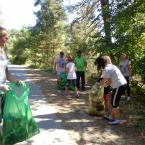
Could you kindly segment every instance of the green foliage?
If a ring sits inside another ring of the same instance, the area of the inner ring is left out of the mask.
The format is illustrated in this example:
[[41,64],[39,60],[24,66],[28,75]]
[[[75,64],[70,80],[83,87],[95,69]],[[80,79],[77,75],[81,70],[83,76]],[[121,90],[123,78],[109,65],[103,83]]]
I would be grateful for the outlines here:
[[[96,56],[99,52],[99,54],[110,55],[114,63],[118,65],[119,60],[121,51],[128,54],[129,58],[132,62],[133,72],[134,73],[144,74],[144,67],[142,67],[144,60],[145,49],[144,45],[145,41],[144,34],[145,36],[145,18],[144,20],[145,14],[144,10],[145,8],[145,4],[142,0],[134,1],[129,1],[125,0],[117,1],[110,0],[109,9],[108,8],[108,1],[104,2],[100,0],[101,2],[101,6],[98,6],[98,2],[92,1],[82,1],[73,6],[74,10],[76,10],[78,14],[78,18],[72,22],[71,29],[71,39],[70,45],[73,50],[80,47],[83,49],[83,52],[91,56]],[[106,38],[109,41],[109,33],[111,33],[112,40],[110,42],[106,43]],[[93,26],[97,27],[92,31]],[[105,21],[103,26],[102,19]],[[106,21],[107,17],[109,22]],[[96,8],[94,12],[94,8]],[[89,9],[92,8],[93,10]]]
[[9,45],[9,51],[11,54],[11,60],[13,63],[22,64],[27,63],[32,66],[35,66],[41,68],[52,68],[55,56],[58,50],[60,50],[64,49],[65,34],[64,27],[65,26],[63,21],[65,17],[64,11],[62,7],[62,1],[60,0],[50,0],[43,2],[42,2],[38,0],[35,4],[35,6],[41,5],[39,6],[41,7],[39,11],[35,13],[37,18],[37,22],[35,26],[30,28],[24,28],[20,31],[14,32],[16,31],[11,31],[11,41]]
[[12,30],[10,32],[10,41],[8,45],[9,50],[10,54],[11,54],[10,59],[13,63],[20,64],[24,64],[26,61],[27,57],[25,53],[25,50],[27,47],[28,46],[27,41],[30,35],[29,29],[25,28],[22,28],[24,29],[20,31]]
[[[133,74],[138,74],[144,77],[145,75],[145,10],[145,2],[142,0],[136,0],[132,1],[124,0],[83,0],[78,2],[74,5],[67,7],[67,10],[71,13],[77,14],[75,18],[70,25],[65,23],[66,17],[65,9],[63,6],[63,0],[45,0],[47,1],[36,0],[35,6],[40,6],[40,10],[35,13],[37,18],[37,22],[35,26],[28,28],[24,28],[20,31],[16,30],[11,30],[10,35],[10,39],[7,48],[11,55],[9,57],[12,62],[19,64],[27,63],[31,66],[35,67],[51,69],[53,68],[54,59],[60,50],[69,51],[74,55],[77,49],[82,50],[86,57],[88,62],[87,76],[96,75],[96,69],[93,63],[95,58],[100,54],[106,55],[110,55],[114,63],[118,65],[121,51],[127,53],[132,63]],[[136,101],[142,101],[143,97]]]

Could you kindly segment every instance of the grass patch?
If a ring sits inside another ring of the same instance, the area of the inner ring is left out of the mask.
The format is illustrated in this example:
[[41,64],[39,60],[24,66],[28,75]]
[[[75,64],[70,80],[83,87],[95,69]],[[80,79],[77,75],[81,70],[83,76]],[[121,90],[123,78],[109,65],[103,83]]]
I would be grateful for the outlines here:
[[130,102],[126,102],[126,107],[128,116],[130,116],[130,118],[129,118],[132,123],[133,126],[137,128],[137,129],[141,134],[145,135],[145,104],[144,106],[145,102],[145,91],[144,84],[139,84],[135,82],[131,82],[131,88],[132,96],[133,96],[131,101]]

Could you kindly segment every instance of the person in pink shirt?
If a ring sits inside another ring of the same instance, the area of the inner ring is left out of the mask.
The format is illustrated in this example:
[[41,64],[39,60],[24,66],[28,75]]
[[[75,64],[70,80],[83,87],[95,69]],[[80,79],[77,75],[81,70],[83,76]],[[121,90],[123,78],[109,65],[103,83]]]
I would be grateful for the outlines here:
[[59,55],[55,60],[55,69],[57,77],[57,85],[58,83],[60,78],[60,74],[63,72],[65,72],[65,69],[66,61],[64,57],[64,53],[62,50]]

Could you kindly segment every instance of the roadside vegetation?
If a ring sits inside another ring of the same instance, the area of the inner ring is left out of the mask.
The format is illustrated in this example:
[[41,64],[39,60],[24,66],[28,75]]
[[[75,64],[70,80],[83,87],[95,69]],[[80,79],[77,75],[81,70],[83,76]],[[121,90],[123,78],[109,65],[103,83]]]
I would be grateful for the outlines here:
[[[10,39],[8,44],[7,49],[9,53],[9,57],[12,63],[22,64],[26,64],[34,68],[39,68],[43,69],[52,70],[54,66],[53,63],[54,59],[58,54],[60,50],[64,50],[65,54],[71,52],[74,56],[77,49],[81,49],[86,56],[88,62],[87,78],[92,84],[97,75],[97,71],[93,64],[95,58],[100,54],[110,55],[112,59],[114,64],[118,65],[120,53],[123,52],[127,53],[132,63],[133,73],[133,77],[131,84],[133,100],[123,105],[126,107],[127,114],[133,126],[139,130],[144,137],[145,133],[145,65],[145,2],[142,0],[134,0],[130,1],[126,0],[83,0],[73,5],[64,5],[63,0],[47,0],[43,2],[39,0],[35,0],[35,7],[40,6],[41,7],[39,11],[35,12],[37,19],[37,24],[33,27],[26,27],[21,30],[10,30]],[[78,15],[73,19],[71,23],[66,23],[69,13],[74,14]]]

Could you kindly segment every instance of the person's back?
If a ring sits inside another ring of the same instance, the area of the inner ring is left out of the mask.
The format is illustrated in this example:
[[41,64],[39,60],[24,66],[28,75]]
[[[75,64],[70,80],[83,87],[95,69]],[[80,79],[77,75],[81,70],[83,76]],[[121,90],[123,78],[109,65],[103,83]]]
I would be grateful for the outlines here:
[[81,51],[79,51],[81,50],[77,51],[77,55],[74,60],[74,62],[76,66],[77,82],[76,80],[77,84],[77,88],[80,89],[80,80],[81,82],[81,87],[82,91],[85,90],[85,72],[87,64],[85,57],[83,56]]
[[68,95],[69,93],[69,89],[71,85],[73,86],[74,90],[75,97],[79,98],[78,97],[79,95],[78,94],[78,90],[76,86],[76,78],[77,78],[75,70],[76,70],[75,63],[74,63],[72,58],[71,55],[68,59],[68,63],[66,65],[67,81],[67,82],[65,90],[65,94]]
[[86,61],[84,57],[84,56],[81,55],[80,57],[76,56],[74,60],[74,63],[75,61],[77,71],[85,71],[86,66],[85,61]]
[[64,58],[59,56],[58,59],[57,57],[55,61],[56,65],[56,71],[59,72],[64,72],[65,68],[65,65],[66,63]]
[[111,86],[113,87],[111,88],[117,88],[121,86],[122,85],[126,84],[126,80],[125,79],[118,68],[114,65],[112,64],[107,64],[104,70],[103,71],[102,77],[109,78],[110,78],[112,82]]
[[66,66],[67,69],[68,67],[68,74],[67,79],[72,79],[70,80],[75,79],[76,79],[75,65],[73,62],[68,62]]
[[66,62],[64,56],[64,52],[61,51],[59,56],[56,58],[54,64],[55,62],[55,68],[57,79],[57,87],[59,85],[60,75],[61,73],[65,72],[65,68]]

